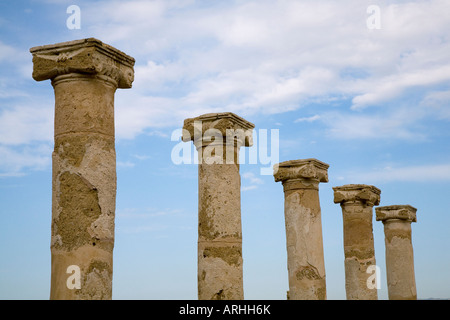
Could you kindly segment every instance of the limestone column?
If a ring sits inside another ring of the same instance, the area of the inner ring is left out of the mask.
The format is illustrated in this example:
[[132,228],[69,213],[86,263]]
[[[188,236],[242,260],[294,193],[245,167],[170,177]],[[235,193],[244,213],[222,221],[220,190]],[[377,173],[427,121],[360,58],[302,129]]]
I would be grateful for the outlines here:
[[243,288],[242,229],[241,224],[240,184],[239,161],[239,150],[241,146],[251,146],[253,124],[230,112],[208,114],[184,120],[182,141],[193,141],[198,153],[198,195],[199,199],[198,206],[198,299],[203,300],[240,300],[244,299]]
[[315,159],[285,161],[274,166],[274,177],[276,182],[282,181],[285,199],[284,203],[289,281],[289,300],[326,300],[326,286],[323,245],[320,202],[318,188],[320,182],[328,182],[328,176],[327,172],[329,165]]
[[334,192],[334,203],[340,203],[342,209],[343,217],[344,250],[345,258],[345,279],[346,295],[348,300],[378,300],[377,289],[367,285],[367,281],[371,274],[367,272],[367,267],[376,265],[375,256],[372,221],[373,217],[373,206],[379,204],[381,191],[377,188],[373,186],[360,184],[351,184],[333,188]]
[[416,300],[417,298],[415,279],[413,250],[411,238],[411,222],[416,222],[416,208],[409,205],[394,205],[376,208],[376,221],[383,221],[385,235],[387,284],[388,284],[388,295],[390,300]]
[[33,58],[33,78],[37,81],[50,79],[54,89],[55,101],[54,150],[52,157],[52,212],[51,235],[51,299],[111,299],[112,292],[114,230],[116,187],[116,164],[114,118],[114,93],[117,88],[131,88],[134,77],[134,59],[118,50],[93,38],[92,38],[30,48]]

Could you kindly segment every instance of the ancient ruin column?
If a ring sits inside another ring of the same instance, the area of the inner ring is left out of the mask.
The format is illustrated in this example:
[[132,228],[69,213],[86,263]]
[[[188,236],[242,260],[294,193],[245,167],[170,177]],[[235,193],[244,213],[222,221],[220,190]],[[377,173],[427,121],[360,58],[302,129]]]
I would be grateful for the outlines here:
[[388,284],[388,295],[390,300],[416,300],[417,298],[415,279],[413,250],[411,238],[411,222],[416,222],[416,208],[409,205],[394,205],[376,208],[376,221],[383,221],[385,235],[387,284]]
[[289,287],[289,300],[326,300],[326,286],[322,232],[321,215],[318,187],[320,182],[328,182],[327,170],[329,165],[315,159],[286,161],[274,166],[274,177],[276,182],[281,181],[283,186],[285,199],[284,206],[288,265]]
[[54,89],[55,101],[54,151],[52,158],[52,213],[51,236],[51,299],[111,299],[112,292],[114,230],[116,187],[116,167],[114,117],[114,93],[117,88],[130,88],[134,77],[134,59],[118,50],[94,38],[79,40],[30,48],[33,58],[33,78],[37,81],[50,79]]
[[378,298],[376,287],[369,286],[367,282],[372,273],[366,269],[370,266],[376,266],[372,224],[373,214],[373,206],[379,204],[381,191],[377,188],[373,186],[360,184],[351,184],[333,188],[334,192],[334,203],[340,203],[343,215],[344,252],[345,256],[345,279],[346,295],[348,300],[377,300]]
[[187,142],[192,140],[198,152],[198,195],[199,199],[198,206],[198,299],[203,300],[240,300],[244,299],[243,288],[243,272],[240,188],[239,157],[239,150],[241,146],[251,146],[253,124],[230,112],[222,113],[205,114],[196,118],[185,119],[183,129],[183,141]]

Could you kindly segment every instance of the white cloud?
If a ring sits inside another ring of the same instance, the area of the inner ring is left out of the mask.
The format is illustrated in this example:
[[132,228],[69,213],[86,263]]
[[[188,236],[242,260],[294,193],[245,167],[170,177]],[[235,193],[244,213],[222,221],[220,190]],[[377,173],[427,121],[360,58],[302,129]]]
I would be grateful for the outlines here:
[[[34,141],[52,141],[53,137],[53,117],[54,119],[53,105],[51,104],[39,105],[37,104],[29,106],[21,105],[10,108],[4,108],[0,110],[0,144],[7,145],[16,145],[27,144]],[[46,105],[50,105],[51,107],[44,106]]]
[[128,161],[117,161],[116,166],[117,164],[117,167],[127,168],[131,168],[135,166],[135,163]]
[[359,112],[329,112],[322,114],[319,120],[327,127],[326,133],[329,137],[334,139],[355,140],[373,139],[406,140],[425,141],[426,135],[422,130],[418,130],[419,120],[425,115],[421,108],[414,106],[400,106],[396,109],[389,109],[382,112]]
[[[126,112],[118,110],[118,136],[131,137],[143,132],[146,127],[155,127],[179,125],[185,116],[220,110],[234,111],[244,116],[257,112],[277,113],[298,109],[314,99],[325,101],[353,98],[353,108],[358,109],[373,105],[379,105],[402,96],[408,88],[433,86],[448,81],[450,64],[449,44],[445,31],[450,28],[450,23],[445,14],[448,4],[440,0],[390,4],[386,2],[380,3],[382,23],[381,30],[368,30],[366,26],[367,7],[371,2],[346,0],[342,2],[288,1],[251,1],[201,5],[191,1],[131,1],[124,3],[116,1],[100,2],[86,8],[86,19],[95,21],[90,30],[102,39],[136,55],[136,79]],[[349,75],[345,70],[353,70],[365,76]]]
[[420,105],[424,107],[428,113],[435,114],[438,118],[445,119],[450,119],[450,90],[446,91],[433,91],[428,93],[421,102]]
[[130,90],[125,90],[116,93],[115,106],[116,137],[119,139],[133,139],[136,135],[144,133],[145,128],[160,128],[174,125],[176,123],[182,126],[182,122],[178,121],[176,116],[179,111],[175,109],[176,105],[175,100],[168,98],[150,97],[141,96]]
[[252,186],[247,186],[241,187],[241,191],[243,192],[251,190],[257,189],[257,186],[255,185],[250,185]]
[[[79,3],[82,10],[82,34],[99,38],[136,58],[135,81],[131,90],[118,90],[116,94],[116,137],[128,139],[147,132],[149,128],[180,127],[185,118],[208,112],[233,111],[245,117],[258,113],[280,113],[301,108],[311,102],[339,106],[342,101],[353,100],[353,109],[362,109],[374,105],[383,108],[383,104],[401,97],[411,88],[423,88],[436,91],[435,87],[450,81],[450,44],[446,31],[450,29],[450,21],[447,17],[448,2],[440,0],[392,3],[380,1],[382,24],[381,30],[368,30],[366,23],[368,6],[372,1],[348,0],[336,1],[248,1],[200,3],[192,0],[102,1]],[[48,134],[47,120],[38,114],[36,118],[22,117],[27,127],[16,135],[0,135],[7,143],[26,143],[36,138],[27,128],[37,128],[37,140]],[[0,57],[17,53],[17,49],[0,41]],[[363,117],[370,124],[361,137],[370,136],[380,125]],[[25,52],[26,64],[20,62],[22,73],[30,73],[30,56]],[[396,124],[394,118],[389,126],[400,128],[400,137],[409,135],[408,129]],[[337,124],[330,128],[342,137],[345,130]],[[0,94],[7,95],[11,90],[3,90],[0,85]],[[4,119],[10,111],[3,111]]]
[[[16,94],[21,96],[25,95],[25,92],[15,88],[23,83],[23,79],[30,80],[32,72],[32,61],[28,48],[18,47],[16,39],[11,40],[15,44],[13,45],[7,44],[0,40],[0,62],[2,69],[2,73],[0,76],[0,98],[4,97],[6,93],[9,98]],[[6,91],[1,87],[7,87]]]
[[255,184],[263,184],[263,180],[255,176],[255,174],[251,172],[247,172],[242,174],[241,173],[241,177],[250,181],[250,183]]
[[360,109],[368,105],[375,105],[392,99],[400,95],[406,88],[423,87],[430,86],[435,84],[444,83],[450,81],[450,64],[442,66],[438,66],[432,69],[417,70],[405,73],[399,73],[387,76],[378,80],[379,84],[374,84],[367,90],[368,92],[353,98],[353,102],[352,109]]
[[12,172],[0,173],[0,178],[9,177],[21,177],[25,175],[25,173],[24,172],[20,172],[14,171]]
[[20,52],[15,48],[0,41],[0,62],[6,61],[10,61],[14,59]]
[[135,158],[141,161],[147,160],[151,158],[151,156],[147,155],[143,155],[133,154],[135,155],[131,155]]
[[20,105],[13,107],[0,109],[0,176],[22,176],[24,169],[41,170],[50,168],[51,160],[53,133],[53,113],[52,108],[35,105]]
[[312,122],[316,121],[320,119],[320,116],[318,115],[313,115],[315,116],[305,117],[299,118],[294,121],[295,123],[302,122]]
[[250,172],[246,172],[241,174],[241,177],[251,185],[243,186],[241,187],[241,191],[247,191],[257,189],[259,185],[263,184],[264,182],[262,179],[257,177],[254,173]]
[[368,172],[367,168],[362,172],[354,172],[346,175],[347,180],[356,181],[367,181],[367,183],[402,182],[436,182],[440,181],[445,182],[450,182],[450,164],[434,164],[432,165],[424,165],[396,167],[391,166],[383,168],[375,169]]
[[33,146],[27,146],[20,148],[0,145],[0,176],[20,176],[24,175],[24,169],[41,170],[50,168],[51,162],[51,157],[52,149],[49,144],[37,144]]

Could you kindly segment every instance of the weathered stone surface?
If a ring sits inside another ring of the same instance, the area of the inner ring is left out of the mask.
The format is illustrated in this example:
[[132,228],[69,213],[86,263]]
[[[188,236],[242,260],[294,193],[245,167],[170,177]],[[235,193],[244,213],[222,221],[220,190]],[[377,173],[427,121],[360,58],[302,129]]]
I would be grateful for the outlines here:
[[407,220],[411,222],[417,222],[416,213],[417,209],[409,205],[394,205],[390,206],[377,207],[375,210],[376,212],[376,221],[384,221],[390,219],[396,219]]
[[127,55],[111,46],[103,43],[100,40],[93,38],[84,39],[71,41],[48,45],[34,47],[29,50],[33,56],[33,79],[40,81],[49,79],[53,79],[57,76],[73,73],[79,74],[92,75],[97,77],[104,76],[115,82],[117,88],[130,88],[134,79],[134,72],[133,67],[135,62],[134,58]]
[[316,159],[302,159],[298,160],[293,160],[287,161],[274,165],[274,177],[276,182],[296,179],[307,180],[311,180],[319,182],[328,182],[328,175],[327,171],[329,167],[329,165]]
[[239,147],[252,145],[252,134],[253,124],[230,112],[224,112],[204,115],[184,120],[183,141],[193,141],[199,153],[198,182],[199,201],[198,206],[198,296],[200,300],[238,300],[244,298],[243,287],[242,233],[241,220],[240,185],[239,162]]
[[376,300],[378,297],[376,288],[370,288],[367,284],[368,277],[372,274],[367,274],[367,267],[376,265],[375,256],[372,221],[373,217],[373,206],[379,204],[381,191],[374,186],[361,184],[350,184],[338,187],[333,187],[334,193],[334,202],[341,205],[343,216],[343,223],[345,266],[345,276],[346,294],[348,300]]
[[230,142],[238,143],[238,146],[246,146],[248,147],[253,145],[252,130],[255,126],[248,121],[231,112],[223,112],[221,113],[211,113],[192,118],[185,119],[183,127],[183,133],[182,140],[186,142],[193,140],[195,143],[200,142],[204,144],[208,142],[206,138],[214,135],[212,133],[219,132],[219,136],[224,138],[225,141],[227,137]]
[[395,205],[376,208],[376,219],[383,222],[385,235],[386,268],[389,300],[417,300],[417,295],[415,282],[414,261],[411,234],[411,222],[416,222],[416,208],[409,205]]
[[114,137],[115,132],[114,125],[114,95],[116,88],[112,83],[105,80],[84,75],[71,74],[71,75],[58,76],[53,82],[55,97],[55,136],[62,135],[68,133],[84,132],[89,133],[97,133]]
[[340,203],[344,202],[346,203],[353,202],[357,201],[370,206],[378,205],[380,201],[380,189],[370,185],[358,184],[350,184],[338,187],[333,187],[334,193],[334,203]]
[[288,262],[289,290],[289,300],[326,300],[326,286],[320,204],[319,200],[318,187],[319,182],[328,182],[327,171],[329,165],[314,159],[298,160],[286,161],[274,166],[274,175],[275,181],[282,181],[284,189],[285,200],[284,205],[286,232],[286,238]]
[[[38,81],[50,79],[54,88],[55,98],[55,110],[54,151],[52,157],[52,219],[51,252],[52,256],[51,299],[112,299],[112,282],[116,185],[116,157],[114,139],[114,93],[117,88],[130,88],[134,75],[133,71],[134,59],[96,39],[85,39],[38,47],[30,49],[33,56],[33,78]],[[79,266],[81,273],[81,289],[69,289],[65,283],[68,277],[67,268],[72,265]]]

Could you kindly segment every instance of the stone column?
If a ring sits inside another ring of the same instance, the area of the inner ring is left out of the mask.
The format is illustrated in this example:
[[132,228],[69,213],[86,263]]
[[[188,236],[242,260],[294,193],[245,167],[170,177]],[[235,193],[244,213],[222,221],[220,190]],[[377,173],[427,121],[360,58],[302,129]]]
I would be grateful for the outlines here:
[[243,272],[240,188],[239,157],[239,150],[241,146],[251,146],[253,124],[230,112],[208,114],[184,120],[182,140],[186,142],[192,140],[198,152],[198,194],[199,198],[198,207],[198,299],[203,300],[240,300],[244,299],[243,288]]
[[416,300],[417,298],[415,279],[413,250],[411,238],[411,222],[416,222],[416,208],[409,205],[395,205],[376,208],[376,221],[383,221],[385,235],[386,257],[386,266],[388,289],[388,295],[390,300]]
[[114,117],[114,93],[117,88],[130,88],[134,77],[134,59],[116,49],[93,38],[86,39],[30,48],[33,58],[33,78],[37,81],[50,79],[54,89],[55,103],[54,150],[52,157],[52,213],[51,236],[51,299],[111,299],[112,291],[114,231],[116,186],[116,167]]
[[373,206],[379,204],[381,191],[377,188],[373,186],[360,184],[351,184],[333,188],[334,192],[334,203],[340,203],[343,215],[344,252],[345,256],[345,277],[346,295],[348,300],[378,300],[377,289],[367,285],[368,279],[372,274],[366,269],[370,266],[376,266],[372,224],[373,214]]
[[315,159],[286,161],[274,166],[274,177],[276,182],[282,181],[285,199],[284,206],[288,265],[289,287],[289,300],[326,300],[326,286],[323,245],[320,202],[318,188],[320,182],[328,182],[327,170],[329,165]]

